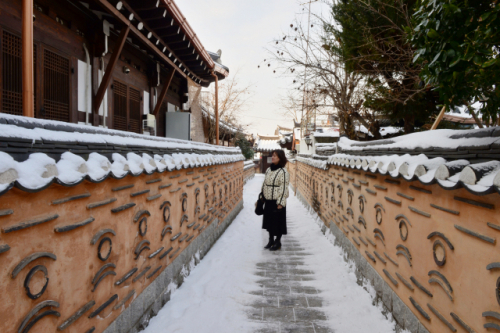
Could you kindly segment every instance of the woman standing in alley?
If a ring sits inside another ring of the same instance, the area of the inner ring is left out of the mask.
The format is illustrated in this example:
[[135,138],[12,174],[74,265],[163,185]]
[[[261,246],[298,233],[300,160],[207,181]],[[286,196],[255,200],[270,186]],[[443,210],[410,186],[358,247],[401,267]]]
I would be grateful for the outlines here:
[[286,169],[287,159],[282,149],[273,151],[272,156],[272,165],[266,170],[265,179],[262,187],[262,191],[265,201],[263,219],[263,224],[262,228],[269,232],[269,243],[264,247],[273,251],[281,249],[281,236],[287,234],[286,217],[286,200],[289,195],[289,174]]

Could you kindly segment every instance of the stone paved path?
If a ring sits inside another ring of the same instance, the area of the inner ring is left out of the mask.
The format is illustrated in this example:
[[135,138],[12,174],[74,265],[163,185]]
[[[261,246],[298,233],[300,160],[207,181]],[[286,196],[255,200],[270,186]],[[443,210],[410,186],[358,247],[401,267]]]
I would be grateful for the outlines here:
[[261,229],[262,218],[254,214],[254,203],[260,190],[263,177],[258,175],[244,186],[244,208],[199,264],[195,267],[186,267],[186,278],[181,286],[171,294],[171,299],[150,322],[144,333],[293,333],[322,333],[326,332],[345,333],[394,333],[394,323],[383,315],[380,306],[373,304],[374,290],[358,285],[353,267],[344,262],[341,249],[332,245],[332,240],[322,234],[315,215],[311,215],[291,191],[287,206],[288,235],[282,238],[282,249],[274,252],[262,249],[267,242],[267,233]]
[[[308,270],[305,264],[307,257],[311,255],[297,237],[291,236],[285,236],[282,242],[282,249],[274,252],[269,251],[265,253],[263,260],[256,265],[256,275],[260,277],[257,289],[250,293],[261,297],[254,302],[249,310],[249,315],[252,320],[265,324],[259,332],[265,333],[277,332],[281,333],[288,332],[315,333],[334,332],[326,327],[326,315],[322,308],[323,302],[319,290],[304,283],[314,279],[314,272]],[[288,231],[290,235],[294,234],[296,221],[291,220],[288,224]]]

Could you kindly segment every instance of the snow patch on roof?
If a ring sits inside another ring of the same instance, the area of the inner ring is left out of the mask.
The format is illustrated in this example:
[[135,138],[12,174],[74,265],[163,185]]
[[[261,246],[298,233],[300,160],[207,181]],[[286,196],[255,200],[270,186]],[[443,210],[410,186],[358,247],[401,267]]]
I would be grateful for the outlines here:
[[277,140],[272,140],[260,139],[257,143],[256,149],[254,150],[264,152],[268,152],[281,149],[281,147],[278,143]]
[[381,148],[387,149],[392,148],[406,149],[427,148],[439,148],[456,149],[462,147],[468,147],[488,145],[496,142],[500,142],[500,127],[488,128],[477,130],[456,130],[446,129],[414,133],[392,138],[385,140],[380,140],[365,142],[356,141],[343,137],[339,141],[339,148],[350,150],[361,150]]
[[32,140],[33,142],[37,140],[43,140],[64,142],[93,143],[113,145],[128,145],[160,148],[183,149],[191,149],[211,151],[230,152],[241,152],[240,147],[228,147],[212,145],[203,143],[170,138],[166,138],[144,135],[135,133],[116,130],[100,128],[63,122],[40,119],[30,118],[5,114],[0,114],[0,132],[2,137],[7,138],[19,138]]

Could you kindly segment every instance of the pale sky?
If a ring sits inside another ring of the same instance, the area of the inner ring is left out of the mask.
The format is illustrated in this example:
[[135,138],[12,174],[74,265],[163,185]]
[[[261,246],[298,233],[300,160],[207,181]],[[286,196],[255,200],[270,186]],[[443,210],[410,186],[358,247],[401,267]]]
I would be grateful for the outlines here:
[[[245,126],[247,133],[257,134],[273,134],[277,124],[288,127],[293,126],[293,120],[282,117],[278,109],[278,101],[281,95],[286,95],[286,90],[292,87],[292,78],[282,77],[277,73],[273,75],[273,66],[269,67],[265,66],[257,67],[265,59],[269,59],[269,55],[264,48],[271,48],[273,40],[282,36],[284,31],[295,21],[297,13],[307,13],[307,7],[303,12],[301,4],[307,1],[285,0],[177,0],[176,3],[206,49],[213,52],[222,49],[222,61],[233,73],[239,68],[239,77],[242,85],[252,84],[253,95],[246,113],[240,122],[251,126]],[[319,12],[326,7],[319,2],[312,3],[312,12]]]

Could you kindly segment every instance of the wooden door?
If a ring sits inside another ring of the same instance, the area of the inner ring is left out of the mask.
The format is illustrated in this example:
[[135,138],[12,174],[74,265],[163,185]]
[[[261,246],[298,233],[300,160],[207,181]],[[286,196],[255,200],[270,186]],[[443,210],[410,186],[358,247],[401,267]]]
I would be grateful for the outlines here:
[[127,86],[119,81],[114,81],[113,86],[113,127],[114,129],[126,131],[127,129]]
[[138,133],[142,133],[141,101],[141,91],[115,80],[113,84],[113,128],[119,130],[128,131]]

